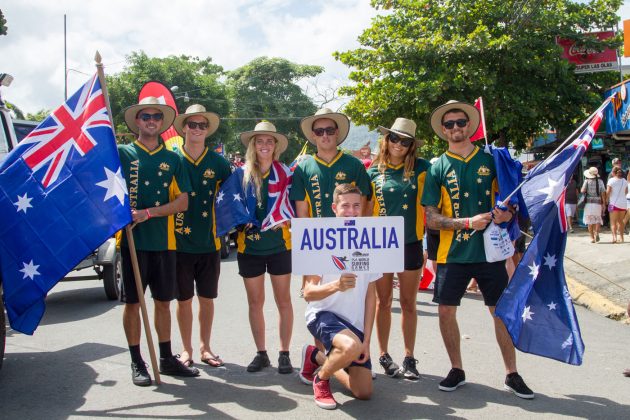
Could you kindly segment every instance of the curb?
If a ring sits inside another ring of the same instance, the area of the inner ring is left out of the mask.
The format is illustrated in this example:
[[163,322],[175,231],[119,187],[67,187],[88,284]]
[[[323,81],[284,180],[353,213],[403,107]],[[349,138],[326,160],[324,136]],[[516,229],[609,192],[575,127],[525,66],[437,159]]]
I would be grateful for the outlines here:
[[626,313],[626,309],[620,306],[576,280],[566,275],[566,280],[569,291],[574,302],[575,303],[606,317],[617,321],[621,321],[626,324],[630,324],[630,320]]

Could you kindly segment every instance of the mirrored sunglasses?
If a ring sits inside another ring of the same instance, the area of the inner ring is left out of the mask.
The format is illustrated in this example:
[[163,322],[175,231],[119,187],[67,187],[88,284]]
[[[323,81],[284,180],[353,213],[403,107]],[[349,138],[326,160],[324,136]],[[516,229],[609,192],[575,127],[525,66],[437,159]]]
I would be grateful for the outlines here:
[[451,120],[445,121],[441,124],[447,129],[453,129],[455,125],[456,125],[461,128],[465,127],[468,122],[468,119],[459,119],[455,120]]
[[324,128],[319,128],[313,129],[313,133],[317,136],[320,137],[324,135],[324,133],[330,136],[334,135],[336,133],[337,129],[336,127],[326,127]]
[[147,114],[149,113],[141,113],[138,118],[145,122],[151,120],[151,119],[155,121],[161,121],[163,118],[163,113]]

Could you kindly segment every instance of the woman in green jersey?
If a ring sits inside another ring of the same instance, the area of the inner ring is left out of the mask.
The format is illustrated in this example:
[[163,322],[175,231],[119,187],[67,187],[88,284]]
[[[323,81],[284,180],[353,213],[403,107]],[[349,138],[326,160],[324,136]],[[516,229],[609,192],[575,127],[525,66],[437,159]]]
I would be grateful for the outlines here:
[[416,149],[420,144],[415,138],[416,125],[413,121],[403,118],[397,118],[391,128],[379,127],[379,131],[385,136],[381,139],[379,151],[368,172],[372,186],[372,194],[368,208],[373,216],[403,216],[405,223],[405,242],[404,271],[397,274],[399,284],[403,339],[405,348],[405,356],[401,367],[394,363],[388,352],[388,346],[391,324],[391,311],[393,291],[393,273],[384,273],[383,277],[376,283],[378,301],[376,313],[376,327],[380,353],[379,362],[388,376],[394,377],[400,374],[411,380],[419,379],[414,352],[417,325],[416,300],[423,257],[422,240],[424,233],[424,212],[420,204],[426,172],[430,165],[426,160],[416,157]]

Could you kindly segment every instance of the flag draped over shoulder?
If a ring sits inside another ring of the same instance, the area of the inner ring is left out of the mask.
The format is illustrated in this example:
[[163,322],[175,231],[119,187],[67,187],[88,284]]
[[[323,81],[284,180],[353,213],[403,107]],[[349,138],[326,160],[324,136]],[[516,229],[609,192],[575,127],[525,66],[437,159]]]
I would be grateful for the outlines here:
[[274,161],[270,169],[268,191],[268,199],[267,206],[270,210],[262,223],[261,230],[265,231],[272,228],[277,225],[289,220],[295,216],[295,212],[289,199],[289,192],[292,180],[292,171],[281,163]]
[[571,297],[567,288],[563,264],[567,235],[567,226],[564,208],[564,196],[566,185],[591,141],[602,119],[602,112],[598,112],[579,138],[555,155],[549,158],[530,171],[522,188],[522,194],[532,222],[534,236],[511,280],[496,306],[496,315],[502,319],[516,347],[522,351],[554,359],[574,365],[581,365],[584,347]]
[[45,309],[44,299],[49,290],[83,259],[117,231],[131,222],[128,194],[123,176],[105,100],[98,77],[95,75],[78,91],[48,117],[8,155],[0,165],[0,209],[3,219],[0,229],[0,262],[5,304],[12,329],[31,335],[37,327]]
[[480,123],[477,129],[470,138],[470,141],[473,142],[485,138],[486,136],[485,118],[483,105],[483,101],[480,96],[474,103],[474,107],[478,109],[480,113]]
[[252,224],[259,227],[259,223],[255,216],[255,211],[257,202],[254,187],[250,184],[245,192],[243,186],[244,169],[240,166],[232,174],[222,185],[216,197],[215,206],[215,211],[217,231],[217,236],[222,236],[228,233],[233,228],[240,225]]

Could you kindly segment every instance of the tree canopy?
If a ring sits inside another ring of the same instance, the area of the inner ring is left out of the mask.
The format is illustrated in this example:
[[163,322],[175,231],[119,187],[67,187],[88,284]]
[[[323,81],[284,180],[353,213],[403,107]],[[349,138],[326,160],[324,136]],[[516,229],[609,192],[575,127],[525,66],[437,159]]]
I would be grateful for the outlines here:
[[431,148],[437,139],[430,128],[429,119],[432,110],[450,99],[472,102],[479,96],[483,97],[489,138],[503,143],[509,141],[518,149],[523,149],[530,138],[548,127],[555,127],[561,136],[566,135],[601,103],[603,90],[620,80],[617,72],[575,74],[573,65],[561,57],[561,48],[556,45],[556,36],[574,40],[590,48],[619,47],[622,42],[621,35],[604,42],[585,36],[586,32],[615,27],[619,18],[616,14],[622,0],[593,0],[583,3],[561,0],[372,0],[372,7],[388,11],[374,18],[372,24],[358,37],[362,47],[354,50],[335,53],[336,58],[353,69],[350,75],[353,85],[344,87],[340,93],[354,97],[344,109],[356,123],[374,126],[390,124],[398,115],[410,118],[418,122],[418,133]]
[[1,9],[0,12],[0,35],[7,35],[7,32],[8,28],[6,24],[7,22],[3,14]]
[[[303,79],[316,76],[324,71],[323,67],[311,65],[296,64],[282,58],[259,57],[243,66],[228,73],[227,81],[232,107],[233,125],[235,132],[240,132],[252,130],[256,123],[264,119],[268,120],[276,126],[277,131],[290,137],[289,147],[282,157],[285,160],[291,160],[298,154],[305,141],[299,129],[299,122],[302,117],[313,114],[318,109],[297,83]],[[239,147],[241,142],[236,140]]]

